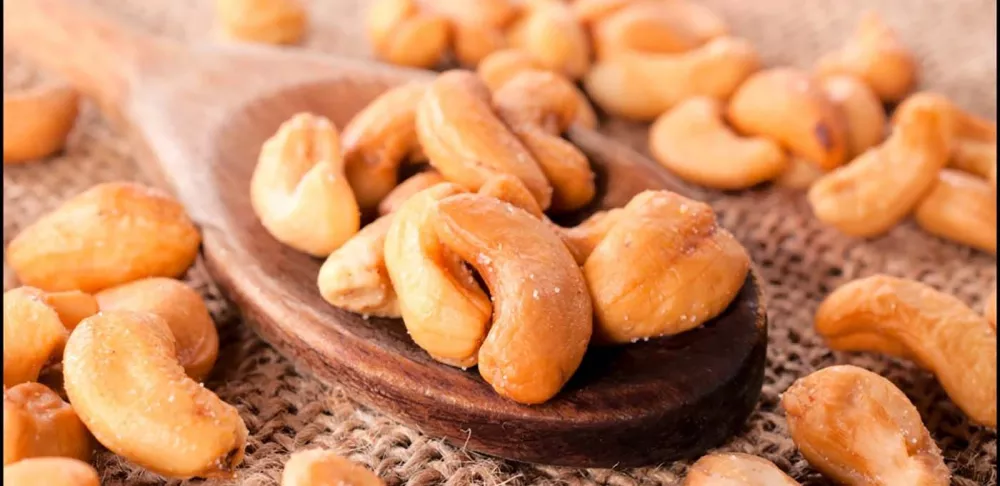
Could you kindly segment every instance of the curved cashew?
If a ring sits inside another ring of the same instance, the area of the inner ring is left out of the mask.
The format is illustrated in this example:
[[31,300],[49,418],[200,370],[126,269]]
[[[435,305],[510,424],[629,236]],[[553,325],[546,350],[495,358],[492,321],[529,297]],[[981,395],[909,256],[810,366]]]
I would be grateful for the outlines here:
[[744,189],[775,178],[784,172],[788,164],[788,158],[777,144],[768,139],[756,137],[750,138],[739,137],[728,128],[722,119],[722,105],[712,98],[698,97],[686,100],[657,119],[649,130],[649,149],[656,160],[682,178],[700,185],[718,189]]
[[509,203],[527,212],[533,216],[540,219],[548,221],[541,208],[521,181],[515,177],[508,175],[499,175],[484,184],[477,193],[485,196],[494,198],[504,202]]
[[84,320],[71,335],[66,345],[63,367],[66,391],[70,401],[80,418],[98,441],[110,450],[158,474],[175,478],[231,476],[233,470],[242,460],[248,431],[236,409],[222,401],[210,391],[187,377],[176,356],[174,339],[167,323],[155,314],[110,310]]
[[[625,207],[622,214],[587,258],[583,269],[594,305],[595,317],[595,341],[610,343],[622,343],[675,334],[689,330],[718,315],[727,308],[744,284],[750,265],[748,253],[731,234],[717,225],[715,214],[708,205],[687,199],[667,191],[646,191],[634,197]],[[643,265],[621,265],[625,261],[642,261]]]
[[398,169],[405,159],[412,158],[420,152],[416,129],[416,109],[427,88],[427,82],[413,82],[389,90],[371,102],[346,125],[341,136],[345,173],[361,210],[373,208],[396,186]]
[[330,304],[366,316],[373,316],[397,318],[401,316],[396,295],[386,270],[384,249],[385,239],[392,221],[392,215],[387,215],[379,218],[365,227],[342,246],[329,255],[321,267],[317,281],[321,296]]
[[452,31],[450,22],[444,16],[422,12],[415,0],[377,0],[372,6],[366,18],[366,29],[376,56],[389,63],[419,68],[432,68],[442,60],[452,40]]
[[884,102],[894,102],[903,99],[917,83],[918,64],[912,53],[898,38],[896,34],[875,11],[868,11],[863,15],[857,28],[852,37],[838,50],[821,57],[816,66],[817,71],[823,76],[838,74],[847,74],[857,76],[866,82]]
[[590,67],[590,43],[587,33],[575,17],[569,5],[558,2],[549,2],[529,8],[522,17],[510,26],[507,32],[507,39],[510,46],[526,53],[545,69],[558,73],[570,79],[577,79],[583,76]]
[[43,484],[47,486],[100,486],[100,478],[96,470],[85,462],[75,459],[59,457],[38,457],[24,460],[12,465],[3,467],[3,483],[10,485],[26,485]]
[[865,347],[848,347],[841,338],[858,335],[876,336],[904,350],[903,356],[912,356],[917,364],[933,372],[950,398],[975,422],[995,428],[997,415],[997,357],[997,340],[995,331],[985,318],[957,299],[918,282],[879,275],[854,281],[839,288],[826,298],[817,311],[815,323],[816,330],[836,349],[848,351],[864,351]]
[[70,405],[51,389],[39,383],[27,382],[4,390],[3,407],[3,444],[4,466],[33,457],[68,457],[88,461],[93,451],[93,445],[90,434]]
[[283,123],[275,135],[265,142],[251,180],[251,204],[262,224],[275,239],[298,250],[316,256],[327,256],[360,229],[360,212],[352,189],[344,175],[344,164],[340,151],[340,142],[335,126],[326,118],[306,113],[300,113]]
[[[496,92],[506,83],[523,72],[546,70],[543,66],[533,59],[527,54],[521,51],[513,49],[505,49],[493,53],[481,61],[477,68],[477,73],[491,91]],[[586,95],[573,85],[577,105],[575,122],[586,128],[594,128],[598,125],[597,116]]]
[[726,115],[735,129],[743,134],[767,137],[779,143],[795,155],[809,161],[824,170],[830,170],[844,164],[847,142],[843,120],[833,104],[814,79],[806,73],[790,68],[773,68],[754,74],[734,92]]
[[316,450],[301,451],[293,453],[285,464],[281,481],[281,486],[317,486],[330,485],[359,486],[384,486],[385,483],[370,471],[362,466],[329,451],[316,449]]
[[966,173],[944,168],[939,174],[936,182],[917,205],[914,214],[916,222],[926,231],[935,235],[995,254],[997,242],[997,209],[994,191],[987,181]]
[[395,212],[405,201],[417,193],[423,190],[445,181],[443,177],[435,170],[432,169],[415,174],[403,181],[389,192],[378,205],[378,215],[383,216]]
[[465,71],[449,71],[438,76],[419,105],[417,115],[417,129],[420,143],[432,165],[448,180],[474,191],[497,174],[509,174],[521,179],[542,207],[547,209],[552,200],[552,188],[538,164],[529,151],[494,112],[489,90],[475,74]]
[[879,144],[884,140],[886,131],[887,117],[881,102],[875,93],[865,84],[857,78],[850,76],[835,75],[822,80],[821,87],[835,107],[841,114],[846,128],[847,158],[855,158],[870,148]]
[[571,211],[583,207],[593,199],[596,191],[593,172],[586,156],[573,144],[559,137],[575,120],[577,104],[575,87],[563,78],[551,73],[535,71],[522,73],[503,85],[493,96],[496,112],[534,157],[553,189],[551,208],[557,211]]
[[714,39],[728,34],[728,25],[708,7],[684,0],[636,2],[600,16],[599,20],[593,22],[592,30],[595,54],[598,60],[610,59],[625,51],[639,51],[664,54],[681,53],[697,48]]
[[210,373],[218,356],[219,340],[215,324],[202,297],[192,288],[180,281],[164,278],[148,278],[102,291],[95,296],[102,311],[125,311],[146,312],[158,315],[167,323],[176,342],[178,360],[189,377],[200,382]]
[[811,186],[808,198],[815,214],[821,221],[834,226],[846,234],[863,237],[878,235],[887,231],[909,214],[934,183],[938,173],[946,164],[952,139],[953,115],[947,107],[926,98],[905,101],[907,115],[899,119],[894,131],[883,144],[864,153],[849,164],[826,175]]
[[903,392],[888,380],[872,372],[854,366],[842,365],[822,369],[796,381],[782,396],[781,404],[786,413],[790,434],[797,447],[810,464],[827,476],[841,483],[851,485],[949,485],[950,473],[937,447],[920,418],[920,414]]
[[230,38],[247,41],[275,44],[291,44],[298,43],[304,35],[307,27],[307,14],[302,4],[297,0],[216,0],[216,13],[222,25],[223,33]]
[[22,92],[5,93],[3,99],[3,118],[12,121],[3,125],[3,163],[15,163],[44,158],[57,152],[63,148],[68,134],[74,125],[78,113],[79,95],[75,89],[66,84],[51,84],[33,88]]
[[732,485],[755,486],[799,486],[800,484],[787,475],[768,460],[753,455],[738,453],[717,453],[704,456],[692,465],[684,482],[684,486],[721,486]]
[[722,36],[688,52],[673,54],[661,54],[634,52],[624,52],[613,58],[596,63],[584,79],[585,88],[597,105],[613,115],[645,121],[652,120],[686,98],[697,96],[706,96],[722,100],[727,99],[759,66],[760,61],[754,48],[745,40]]
[[784,172],[774,180],[775,184],[792,189],[800,190],[804,190],[809,188],[826,173],[815,165],[798,157],[789,157],[788,166]]

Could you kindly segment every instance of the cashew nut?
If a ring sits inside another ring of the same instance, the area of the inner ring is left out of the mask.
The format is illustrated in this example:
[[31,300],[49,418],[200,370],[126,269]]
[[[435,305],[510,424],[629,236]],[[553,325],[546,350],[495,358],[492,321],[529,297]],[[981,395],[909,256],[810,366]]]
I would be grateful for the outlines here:
[[417,105],[426,91],[428,85],[423,82],[413,82],[389,90],[374,100],[353,118],[344,129],[342,134],[343,156],[346,175],[361,210],[373,208],[396,186],[398,169],[405,159],[411,159],[420,152],[415,123]]
[[598,60],[610,59],[625,51],[639,51],[664,54],[681,53],[697,48],[714,39],[728,34],[728,27],[720,17],[703,5],[684,0],[636,2],[600,16],[593,24],[592,30],[595,54]]
[[987,181],[966,173],[945,168],[939,174],[935,183],[916,207],[914,214],[916,222],[926,231],[932,234],[991,253],[996,253],[997,237],[997,209],[994,191]]
[[804,190],[809,188],[825,174],[820,168],[813,164],[798,157],[789,157],[788,166],[784,172],[774,180],[775,184],[792,189],[799,190]]
[[416,174],[406,179],[388,193],[378,205],[378,215],[383,216],[395,212],[405,201],[417,193],[423,190],[445,181],[443,177],[435,170],[431,169]]
[[[934,373],[946,392],[972,421],[995,428],[997,415],[997,340],[995,330],[984,317],[957,299],[918,282],[880,275],[852,281],[837,289],[824,300],[815,316],[815,327],[833,349],[848,351],[884,351],[883,343],[901,351],[888,350],[900,357],[911,357],[919,365]],[[867,336],[867,343],[848,339],[858,335]]]
[[155,314],[124,311],[107,311],[84,320],[71,335],[66,345],[63,368],[66,392],[79,417],[99,442],[112,451],[158,474],[174,478],[231,476],[233,470],[242,460],[248,431],[236,409],[222,401],[213,393],[188,377],[177,359],[174,336],[165,320]]
[[685,99],[694,96],[706,96],[722,100],[728,99],[749,76],[758,69],[760,61],[754,48],[746,40],[728,37],[719,37],[700,47],[683,53],[663,54],[629,51],[595,64],[584,80],[585,88],[597,105],[613,115],[649,122]]
[[777,144],[768,139],[756,137],[742,138],[732,132],[722,120],[722,106],[716,99],[703,97],[689,98],[658,118],[649,131],[649,150],[658,162],[681,178],[700,185],[718,189],[744,189],[775,178],[784,172],[788,164],[788,158]]
[[315,449],[306,451],[299,451],[292,454],[286,463],[282,475],[281,486],[319,486],[332,485],[355,486],[384,486],[385,483],[370,471],[362,466],[335,454],[331,451]]
[[[742,288],[751,264],[745,248],[728,232],[719,227],[711,207],[667,191],[646,191],[634,197],[624,208],[619,218],[586,259],[583,269],[594,305],[595,319],[595,341],[607,343],[626,343],[648,338],[677,334],[694,328],[724,311]],[[643,265],[621,265],[625,261],[642,261]]]
[[329,255],[320,270],[317,281],[321,296],[330,304],[365,316],[373,316],[397,318],[401,316],[396,295],[386,269],[384,251],[385,239],[392,221],[392,215],[385,215],[366,226],[342,246]]
[[[956,117],[956,125],[955,138],[949,163],[951,167],[977,175],[988,180],[995,192],[996,187],[997,145],[996,124],[968,113],[953,105]],[[922,93],[914,96],[937,96],[937,95]]]
[[95,295],[101,311],[129,311],[153,313],[163,318],[169,327],[176,342],[177,358],[189,377],[198,382],[203,381],[211,371],[217,358],[219,347],[219,338],[214,322],[202,297],[189,286],[177,280],[164,278],[150,278],[133,282],[102,291]]
[[3,409],[3,442],[4,466],[32,457],[61,456],[88,461],[93,451],[93,445],[90,434],[70,405],[64,401],[56,392],[39,383],[27,382],[4,390]]
[[[491,91],[496,92],[506,83],[523,72],[545,70],[545,68],[527,54],[521,51],[513,49],[505,49],[493,53],[481,61],[477,68],[477,73]],[[574,92],[577,99],[577,105],[575,123],[586,128],[595,128],[598,123],[596,114],[588,99],[584,93],[574,86]]]
[[5,93],[3,99],[3,119],[8,120],[3,127],[3,159],[5,164],[24,162],[50,156],[63,148],[68,134],[74,125],[78,112],[79,96],[76,90],[66,84],[51,84],[36,87],[22,92]]
[[432,68],[442,60],[451,42],[452,31],[450,22],[443,16],[421,11],[415,0],[376,0],[366,16],[366,30],[376,56],[384,61],[394,64],[419,68]]
[[797,447],[811,465],[835,481],[848,485],[949,485],[950,473],[937,447],[920,418],[920,414],[903,392],[888,380],[874,373],[854,366],[845,365],[825,368],[798,380],[783,394],[781,403],[786,413],[790,434]]
[[624,210],[620,208],[597,212],[576,226],[568,228],[558,228],[559,233],[564,242],[570,250],[578,264],[582,266],[593,251],[610,230],[617,224],[624,214]]
[[43,485],[48,486],[100,486],[100,479],[96,470],[88,464],[77,459],[58,457],[38,457],[24,460],[12,465],[3,467],[3,484],[17,486]]
[[113,182],[97,185],[72,198],[22,231],[10,243],[6,252],[7,260],[22,283],[48,291],[68,290],[95,291],[148,276],[174,277],[183,274],[196,258],[200,241],[200,235],[180,204],[165,193],[133,183]]
[[570,79],[577,79],[583,76],[590,67],[590,41],[583,27],[577,20],[570,6],[559,2],[548,2],[528,9],[520,19],[510,26],[507,32],[507,39],[510,46],[526,53],[546,70],[556,72]]
[[300,113],[283,123],[275,135],[264,143],[251,179],[251,203],[254,211],[267,231],[277,240],[300,251],[316,256],[327,256],[360,229],[360,212],[353,192],[344,173],[344,166],[338,134],[333,124],[327,118],[307,113]]
[[899,39],[897,35],[882,19],[875,11],[869,11],[864,13],[855,32],[840,49],[821,57],[816,66],[817,71],[823,76],[838,74],[847,74],[859,77],[885,102],[895,102],[901,100],[913,89],[917,82],[918,64],[913,54]]
[[935,182],[939,171],[945,166],[950,151],[953,117],[950,109],[928,98],[910,98],[901,106],[908,114],[899,119],[893,132],[883,144],[864,153],[849,164],[826,175],[813,184],[808,194],[808,198],[815,214],[820,220],[850,235],[864,237],[879,235],[889,230],[910,213]]
[[442,15],[450,20],[454,29],[453,46],[455,57],[463,66],[474,66],[491,53],[506,47],[506,41],[503,30],[513,19],[517,12],[515,8],[509,0],[479,0],[472,2],[465,0],[433,0],[425,4],[429,11]]
[[856,157],[870,148],[879,144],[884,140],[886,131],[887,117],[881,102],[875,93],[867,85],[854,76],[835,75],[821,80],[821,88],[842,116],[846,131],[847,153],[848,159]]
[[795,155],[812,163],[826,171],[844,164],[847,147],[847,138],[843,121],[838,111],[817,82],[807,73],[791,68],[772,68],[753,75],[732,95],[727,114],[729,120],[735,129],[743,134],[767,137],[779,143]]
[[715,453],[703,457],[692,465],[684,482],[684,486],[799,486],[799,483],[784,473],[768,460],[753,455],[738,453]]
[[298,0],[216,0],[216,12],[221,24],[223,33],[230,38],[246,41],[275,44],[296,44],[304,37],[308,22],[306,10]]

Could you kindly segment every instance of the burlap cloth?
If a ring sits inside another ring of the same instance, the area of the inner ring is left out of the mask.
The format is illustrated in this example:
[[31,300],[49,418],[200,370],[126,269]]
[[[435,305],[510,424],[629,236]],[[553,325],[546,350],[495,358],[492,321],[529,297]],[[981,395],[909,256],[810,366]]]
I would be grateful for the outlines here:
[[[908,363],[882,357],[831,353],[811,329],[811,316],[821,298],[842,282],[878,272],[919,279],[978,307],[995,280],[995,258],[925,235],[909,221],[878,240],[864,241],[843,237],[815,222],[802,195],[773,188],[711,197],[724,222],[748,247],[768,287],[771,324],[769,362],[761,402],[742,434],[730,440],[725,449],[762,455],[806,484],[825,484],[796,452],[778,404],[779,396],[797,377],[836,363],[854,363],[888,376],[912,399],[942,450],[958,485],[997,484],[997,434],[968,425],[931,376]],[[426,485],[431,484],[465,485],[588,484],[629,485],[676,484],[684,477],[684,463],[630,470],[581,470],[523,465],[485,457],[431,438],[350,401],[341,390],[326,387],[296,372],[292,365],[243,326],[234,310],[221,299],[199,266],[187,277],[208,299],[223,335],[220,360],[207,385],[240,410],[251,433],[246,460],[235,484],[276,485],[289,452],[310,447],[330,447],[372,468],[390,484]],[[988,0],[850,0],[803,2],[795,0],[708,0],[730,22],[735,32],[754,41],[770,64],[808,65],[816,56],[838,44],[855,23],[863,6],[878,9],[922,58],[923,86],[946,93],[972,112],[996,119],[996,3]],[[4,243],[8,243],[18,230],[70,196],[100,181],[141,178],[133,164],[133,147],[88,104],[63,155],[38,164],[4,168],[3,189]],[[96,3],[124,20],[167,36],[204,42],[213,39],[211,3],[205,0],[102,0]],[[306,48],[363,58],[368,55],[359,20],[364,0],[318,0],[310,5],[313,31]],[[95,458],[106,485],[160,484],[162,480],[104,451]],[[4,90],[32,83],[39,73],[4,49]],[[645,136],[635,126],[611,122],[606,131],[643,149]],[[12,285],[5,267],[5,289]]]

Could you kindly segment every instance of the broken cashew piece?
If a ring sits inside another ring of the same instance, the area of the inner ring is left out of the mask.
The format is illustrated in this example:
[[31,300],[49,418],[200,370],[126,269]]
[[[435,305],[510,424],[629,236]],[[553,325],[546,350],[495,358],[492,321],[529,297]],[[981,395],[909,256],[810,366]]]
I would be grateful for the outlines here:
[[898,102],[907,96],[917,83],[918,63],[913,54],[899,39],[897,35],[875,11],[869,11],[864,13],[855,32],[840,49],[821,57],[817,63],[816,70],[822,76],[845,74],[857,76],[870,86],[883,102]]
[[[983,316],[971,309],[958,299],[915,281],[878,275],[851,282],[837,289],[826,298],[817,311],[815,319],[815,329],[833,349],[848,351],[884,351],[883,343],[888,344],[890,353],[910,357],[920,366],[934,373],[948,395],[973,422],[990,427],[996,427],[997,411],[997,339],[995,330]],[[844,341],[858,335],[871,336],[868,342]]]
[[189,377],[196,381],[201,382],[208,376],[216,361],[219,349],[219,338],[215,324],[202,297],[193,289],[181,281],[164,278],[147,278],[102,291],[95,295],[101,311],[123,311],[146,312],[155,314],[164,319],[169,327],[176,342],[177,358]]
[[744,138],[733,133],[722,120],[722,104],[711,98],[698,97],[688,99],[658,118],[650,128],[649,139],[650,152],[659,163],[680,177],[690,182],[715,189],[744,189],[775,178],[784,172],[788,164],[788,158],[780,147],[769,139],[756,137]]
[[637,51],[650,53],[671,54],[681,53],[697,48],[714,39],[727,35],[729,30],[725,22],[711,10],[703,5],[685,0],[670,1],[650,1],[636,2],[603,15],[591,24],[595,53],[598,60],[611,59],[623,52]]
[[754,74],[733,94],[728,106],[727,117],[734,128],[742,134],[769,138],[779,143],[793,154],[814,164],[822,170],[831,170],[843,164],[846,156],[847,140],[844,124],[839,112],[816,81],[807,73],[791,68],[773,68]]
[[355,486],[384,486],[384,482],[368,469],[328,450],[313,449],[315,450],[301,451],[293,453],[285,464],[281,481],[281,486],[325,486],[332,485]]
[[327,256],[360,230],[360,212],[352,189],[345,176],[339,136],[332,122],[323,117],[307,113],[299,113],[284,123],[272,137],[264,143],[250,182],[251,204],[262,225],[275,239],[297,250],[316,256]]
[[273,44],[294,44],[300,42],[306,31],[308,19],[306,10],[299,0],[216,0],[216,13],[221,25],[223,34],[230,38],[245,41]]
[[63,365],[66,392],[79,417],[99,442],[113,452],[154,472],[171,478],[207,477],[231,477],[234,469],[242,460],[248,431],[237,410],[187,376],[177,359],[174,336],[165,320],[155,314],[124,311],[108,311],[84,320],[71,335],[66,346]]
[[808,199],[817,218],[851,236],[868,237],[879,235],[889,230],[909,214],[935,183],[938,173],[946,164],[950,150],[954,120],[950,109],[932,100],[907,100],[900,108],[907,110],[907,115],[898,120],[894,131],[883,144],[864,153],[847,165],[827,174],[813,184],[808,193]]
[[692,465],[684,482],[684,486],[800,486],[798,482],[794,480],[769,461],[753,455],[738,453],[716,453],[702,457]]
[[548,2],[528,8],[521,18],[513,23],[507,30],[508,45],[525,53],[546,70],[561,74],[569,79],[580,79],[590,67],[590,41],[587,33],[575,17],[570,6],[559,2]]
[[987,181],[967,173],[945,168],[938,175],[937,180],[921,201],[917,204],[914,214],[916,222],[927,232],[995,255],[997,242],[997,210],[995,194]]
[[394,212],[407,200],[414,195],[425,189],[429,188],[440,183],[445,182],[444,178],[435,170],[431,169],[416,174],[403,181],[389,192],[378,205],[378,213],[380,217]]
[[3,484],[17,486],[41,485],[50,486],[100,486],[100,478],[96,470],[89,464],[77,459],[61,457],[39,457],[24,460],[3,468]]
[[844,485],[910,485],[945,486],[950,483],[950,473],[937,447],[920,418],[920,414],[903,392],[888,380],[872,372],[854,366],[842,365],[825,368],[798,380],[782,395],[781,404],[786,413],[790,434],[798,449],[811,465],[828,477]]
[[376,57],[392,64],[420,68],[432,68],[442,60],[450,45],[452,37],[451,24],[445,17],[422,11],[415,0],[376,0],[368,12],[365,21],[366,31]]
[[3,117],[10,122],[3,125],[3,159],[5,164],[25,162],[50,156],[64,147],[67,136],[73,127],[78,114],[79,93],[67,84],[47,84],[20,92],[5,93],[3,99]]
[[747,78],[759,68],[760,60],[755,50],[746,40],[729,37],[719,37],[700,47],[683,53],[663,54],[636,52],[624,52],[619,56],[596,63],[584,79],[584,87],[596,104],[612,115],[642,121],[651,121],[685,99],[695,96],[706,96],[722,100],[727,100]]
[[858,156],[870,148],[880,144],[884,139],[886,134],[887,116],[880,99],[865,83],[853,76],[836,75],[821,80],[821,87],[841,115],[846,128],[847,156],[850,159]]
[[397,298],[386,269],[384,251],[385,239],[392,221],[392,215],[385,215],[366,226],[342,246],[329,255],[320,269],[317,281],[321,296],[330,304],[361,315],[395,318],[401,317]]
[[90,434],[70,405],[51,389],[39,383],[27,382],[4,390],[3,409],[3,435],[4,466],[26,459],[36,457],[65,457],[89,461],[94,448]]

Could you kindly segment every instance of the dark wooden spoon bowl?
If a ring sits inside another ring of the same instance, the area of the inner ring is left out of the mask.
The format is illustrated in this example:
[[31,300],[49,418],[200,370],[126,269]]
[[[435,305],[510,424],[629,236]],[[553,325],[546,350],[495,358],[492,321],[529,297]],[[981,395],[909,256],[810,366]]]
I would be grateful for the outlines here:
[[[291,114],[307,110],[328,116],[339,126],[386,88],[430,73],[262,47],[182,46],[128,31],[63,0],[11,0],[4,2],[5,15],[13,15],[5,33],[10,43],[42,64],[66,76],[134,134],[145,154],[140,163],[184,203],[203,231],[203,255],[212,276],[260,336],[303,369],[325,382],[340,384],[354,398],[424,432],[480,452],[520,461],[580,467],[640,466],[698,455],[737,433],[757,403],[762,384],[766,350],[766,312],[756,276],[752,272],[738,297],[722,315],[698,329],[670,338],[590,351],[579,371],[559,395],[544,405],[522,406],[496,395],[474,370],[465,371],[436,363],[410,341],[400,320],[368,319],[330,306],[321,299],[315,284],[320,261],[280,245],[260,226],[249,205],[248,182],[262,142]],[[589,155],[602,181],[601,199],[591,209],[619,207],[643,189],[665,189],[692,194],[646,158],[594,132],[574,128],[569,137]]]

